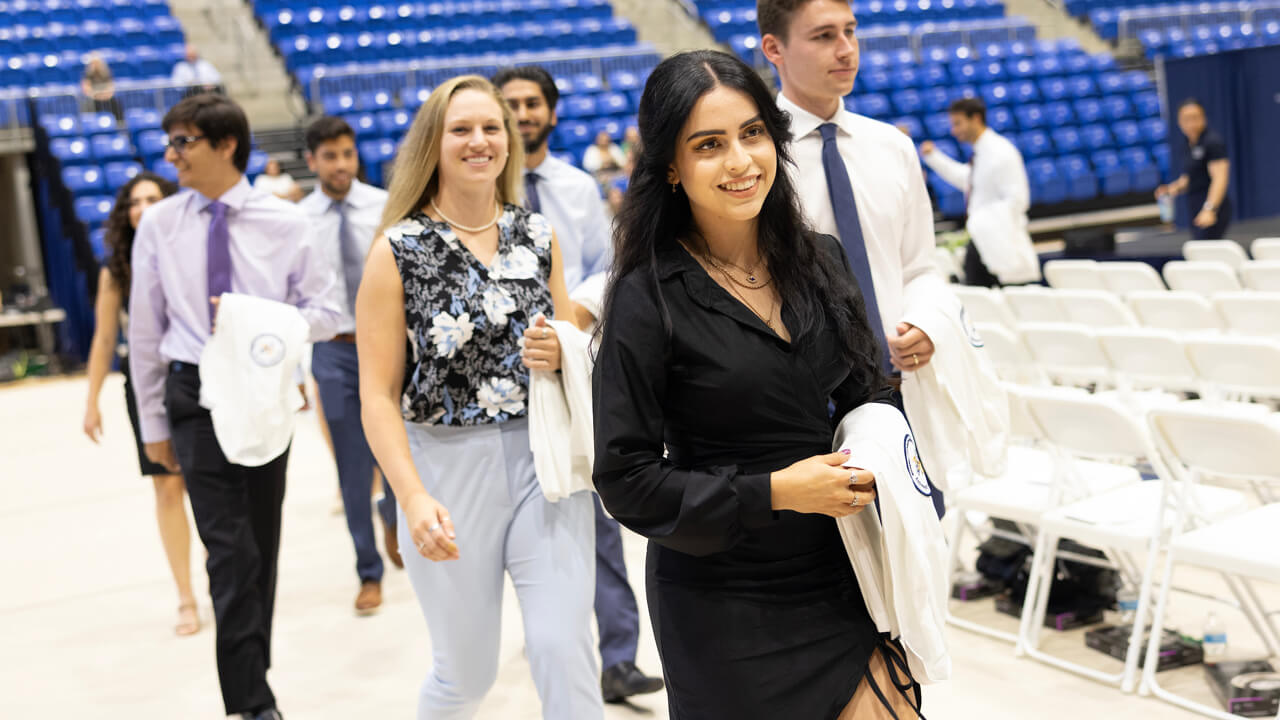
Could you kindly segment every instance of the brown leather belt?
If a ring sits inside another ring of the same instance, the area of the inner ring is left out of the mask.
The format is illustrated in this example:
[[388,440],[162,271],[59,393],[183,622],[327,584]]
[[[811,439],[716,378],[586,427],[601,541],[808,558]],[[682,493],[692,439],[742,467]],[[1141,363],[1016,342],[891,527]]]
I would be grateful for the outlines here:
[[356,340],[354,333],[338,333],[330,340],[333,342],[341,342],[354,344]]

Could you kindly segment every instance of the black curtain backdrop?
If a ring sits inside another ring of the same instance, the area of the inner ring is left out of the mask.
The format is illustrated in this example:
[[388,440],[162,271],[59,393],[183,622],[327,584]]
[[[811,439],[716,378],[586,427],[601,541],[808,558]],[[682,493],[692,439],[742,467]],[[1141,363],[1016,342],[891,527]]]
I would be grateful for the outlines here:
[[[1280,215],[1280,45],[1188,58],[1164,60],[1165,99],[1173,178],[1181,174],[1187,160],[1188,144],[1176,125],[1176,109],[1183,100],[1193,96],[1203,104],[1209,123],[1225,140],[1231,167],[1229,191],[1234,220]],[[1185,229],[1190,220],[1184,203],[1178,203],[1177,225]]]

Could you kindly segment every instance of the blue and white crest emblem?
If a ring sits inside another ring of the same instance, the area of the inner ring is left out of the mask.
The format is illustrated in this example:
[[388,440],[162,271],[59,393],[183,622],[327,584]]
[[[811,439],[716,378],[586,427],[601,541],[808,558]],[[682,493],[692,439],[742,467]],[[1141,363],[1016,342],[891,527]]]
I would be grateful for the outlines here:
[[960,313],[960,321],[968,340],[973,347],[978,348],[982,348],[986,345],[970,320],[966,308],[962,307]]
[[914,486],[922,495],[931,496],[931,490],[921,461],[919,457],[913,436],[909,432],[904,439],[904,456],[906,471]]
[[286,343],[279,336],[269,333],[264,333],[257,336],[252,340],[250,348],[250,355],[253,361],[258,365],[265,368],[274,366],[282,362],[285,356]]

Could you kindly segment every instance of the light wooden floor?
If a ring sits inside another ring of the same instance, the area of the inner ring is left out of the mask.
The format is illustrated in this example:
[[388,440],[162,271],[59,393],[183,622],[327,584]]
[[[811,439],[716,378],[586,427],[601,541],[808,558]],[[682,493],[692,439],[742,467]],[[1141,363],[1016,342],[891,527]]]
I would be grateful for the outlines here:
[[[0,568],[6,590],[0,596],[0,718],[220,718],[211,627],[192,638],[176,638],[171,631],[177,603],[158,539],[150,481],[139,477],[118,376],[112,376],[102,395],[105,443],[95,447],[80,432],[85,383],[81,378],[27,383],[0,389]],[[428,667],[430,640],[404,572],[388,572],[382,613],[359,619],[350,610],[356,588],[351,544],[342,518],[331,513],[337,478],[311,412],[301,417],[291,460],[284,523],[271,681],[285,715],[293,719],[412,718],[417,688]],[[1117,690],[1026,660],[1015,659],[1009,645],[953,629],[954,680],[925,689],[926,714],[932,719],[1054,720],[1196,717],[1151,699],[1121,695]],[[539,718],[539,705],[523,656],[519,615],[509,586],[499,680],[484,703],[481,718]],[[665,696],[640,697],[634,708],[608,707],[607,718],[666,718]],[[1117,664],[1083,647],[1078,632],[1052,638],[1050,646],[1110,669]],[[642,583],[643,540],[627,535],[627,560],[638,591]],[[1168,674],[1177,686],[1208,699],[1198,668]],[[660,665],[646,620],[638,663],[655,675]],[[193,550],[202,617],[211,622],[199,547]],[[1188,633],[1198,634],[1204,606],[1187,602]],[[1250,637],[1231,617],[1232,640]],[[1013,627],[990,610],[971,611]]]

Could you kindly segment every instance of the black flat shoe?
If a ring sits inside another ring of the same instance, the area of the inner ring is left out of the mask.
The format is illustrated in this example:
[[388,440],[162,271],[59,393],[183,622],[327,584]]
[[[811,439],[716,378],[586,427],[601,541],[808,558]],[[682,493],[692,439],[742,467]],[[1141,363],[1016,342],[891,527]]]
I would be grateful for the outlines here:
[[250,712],[241,713],[242,720],[283,720],[282,715],[274,708],[270,708],[256,713]]
[[664,688],[664,682],[661,678],[648,676],[638,669],[633,662],[626,661],[607,668],[602,674],[601,683],[603,699],[608,703],[620,703],[630,696],[657,692]]

